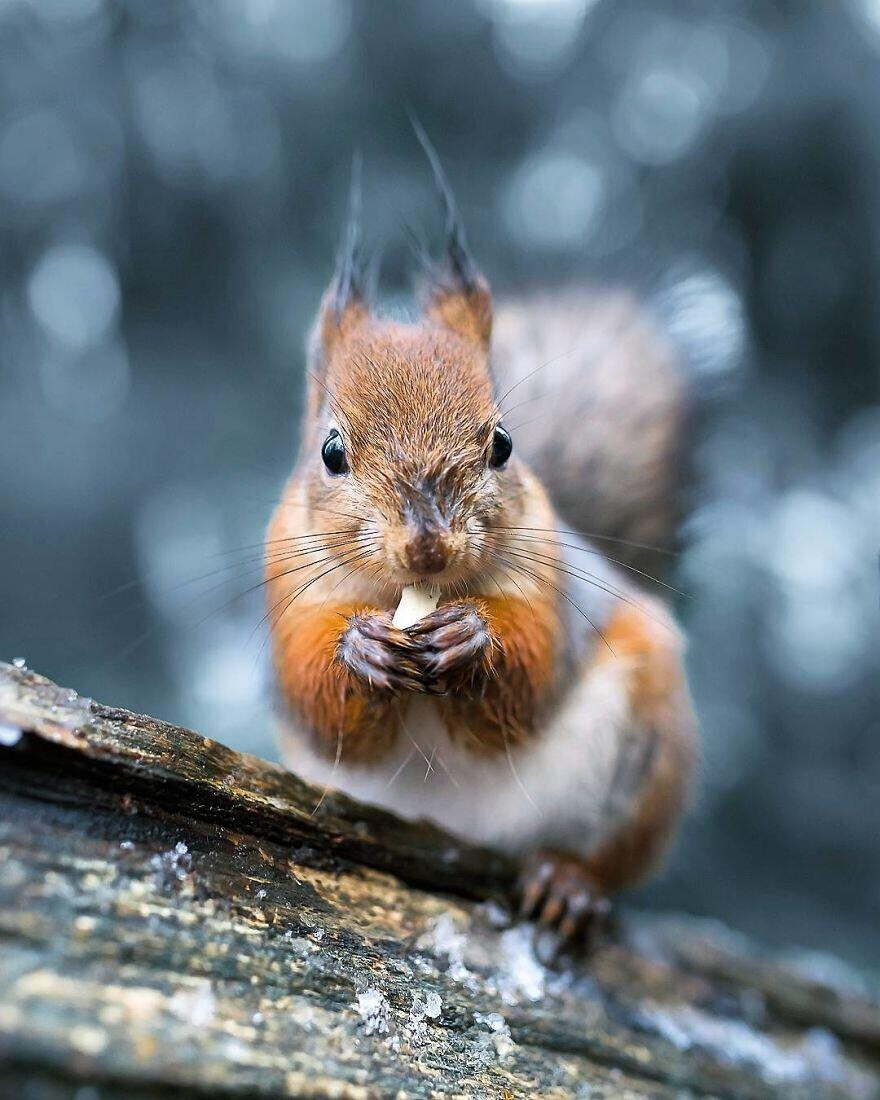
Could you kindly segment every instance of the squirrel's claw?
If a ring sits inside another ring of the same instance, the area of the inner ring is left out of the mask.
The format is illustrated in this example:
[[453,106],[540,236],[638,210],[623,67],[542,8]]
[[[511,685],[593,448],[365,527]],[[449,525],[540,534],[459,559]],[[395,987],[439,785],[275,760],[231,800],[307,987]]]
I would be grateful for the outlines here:
[[406,653],[413,648],[407,636],[392,626],[389,613],[361,614],[352,617],[337,646],[337,658],[346,669],[371,689],[393,692],[419,692],[423,690],[423,676],[417,665]]
[[492,645],[492,637],[486,620],[476,605],[467,600],[444,605],[425,617],[407,631],[416,649],[414,656],[428,679],[442,681],[454,674],[474,674],[481,670],[484,660]]
[[605,926],[611,909],[610,902],[601,892],[586,867],[577,858],[543,850],[537,852],[524,866],[519,880],[520,914],[524,919],[532,919],[536,922],[535,949],[542,962],[553,964],[564,954],[592,949],[597,935]]

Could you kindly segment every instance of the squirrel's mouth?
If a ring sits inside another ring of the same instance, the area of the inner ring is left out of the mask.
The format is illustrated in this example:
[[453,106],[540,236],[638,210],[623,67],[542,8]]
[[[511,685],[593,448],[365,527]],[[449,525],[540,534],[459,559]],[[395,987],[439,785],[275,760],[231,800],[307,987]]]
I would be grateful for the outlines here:
[[396,568],[391,570],[391,581],[402,588],[414,585],[444,590],[462,582],[472,575],[472,570],[462,569],[460,564],[456,562],[439,572],[425,573],[403,568]]

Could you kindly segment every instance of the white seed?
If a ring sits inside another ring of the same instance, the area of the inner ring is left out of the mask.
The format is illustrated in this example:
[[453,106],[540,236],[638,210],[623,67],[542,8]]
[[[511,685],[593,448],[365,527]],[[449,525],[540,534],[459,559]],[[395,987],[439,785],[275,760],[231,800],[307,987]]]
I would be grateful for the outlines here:
[[428,589],[420,585],[412,585],[404,588],[401,594],[401,598],[392,620],[392,625],[399,629],[405,629],[413,625],[436,609],[439,599],[439,591],[434,589]]

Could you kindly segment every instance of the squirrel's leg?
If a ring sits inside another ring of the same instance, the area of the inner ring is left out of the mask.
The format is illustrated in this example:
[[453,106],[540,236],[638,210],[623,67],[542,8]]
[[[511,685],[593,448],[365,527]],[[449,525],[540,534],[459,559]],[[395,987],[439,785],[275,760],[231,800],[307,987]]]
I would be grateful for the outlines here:
[[629,607],[612,618],[604,631],[608,644],[596,660],[623,662],[629,701],[628,723],[621,735],[619,762],[609,785],[606,810],[607,826],[596,846],[585,854],[539,850],[525,862],[520,884],[522,914],[536,919],[540,928],[550,931],[551,954],[579,942],[588,943],[590,934],[609,911],[607,895],[639,880],[658,862],[684,807],[696,756],[696,730],[681,663],[679,638],[671,624],[656,623],[639,609]]
[[316,745],[325,756],[353,762],[379,759],[391,746],[398,732],[397,701],[402,694],[424,690],[420,673],[408,656],[413,645],[405,634],[391,625],[391,613],[352,605],[330,607],[298,608],[296,616],[282,617],[273,629],[274,661],[286,701],[315,736]]

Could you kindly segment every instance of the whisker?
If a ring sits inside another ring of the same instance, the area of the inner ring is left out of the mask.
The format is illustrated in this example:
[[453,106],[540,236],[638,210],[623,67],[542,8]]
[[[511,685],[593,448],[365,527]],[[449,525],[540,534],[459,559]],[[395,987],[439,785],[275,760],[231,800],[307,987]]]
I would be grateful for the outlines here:
[[[324,598],[318,606],[321,611],[326,605],[332,594],[343,584],[353,576],[362,571],[366,567],[366,563],[358,565],[351,569],[338,581],[330,588]],[[372,553],[372,548],[369,552]]]
[[338,509],[323,508],[313,504],[309,504],[309,510],[314,512],[352,519],[362,523],[368,523],[372,522],[370,517],[358,514],[346,512]]
[[[524,590],[511,573],[501,566],[496,565],[497,570],[498,568],[517,590],[528,607],[534,619],[537,623],[537,618],[535,610],[530,600],[526,595]],[[509,597],[497,580],[493,575],[492,579],[504,599],[509,601]],[[480,548],[485,549],[488,547],[484,536],[480,544]]]
[[259,581],[233,596],[218,607],[209,612],[195,624],[195,628],[202,625],[215,615],[219,614],[237,601],[258,590],[265,587],[277,579],[291,575],[305,569],[319,566],[331,560],[332,555],[328,555],[315,562],[307,562],[285,571],[272,577],[264,577]]
[[[265,560],[269,565],[278,564],[301,555],[321,555],[317,559],[262,579],[239,592],[194,622],[182,628],[188,631],[196,630],[213,617],[220,614],[230,606],[273,581],[310,567],[318,567],[331,560],[334,552],[346,553],[354,549],[371,553],[377,548],[381,540],[379,535],[368,532],[361,532],[349,538],[342,537],[342,532],[336,532],[329,546],[314,545],[287,552],[275,552]],[[217,575],[247,566],[244,570],[226,577],[220,582],[196,594],[189,602],[192,607],[229,582],[243,578],[263,567],[263,557],[228,563],[223,567],[179,583],[173,587],[175,591]],[[108,666],[114,665],[126,659],[160,631],[164,624],[157,621],[108,659]],[[267,619],[265,615],[257,624],[251,634],[251,638]],[[342,565],[349,563],[349,558],[342,561]],[[133,587],[136,582],[132,582],[127,587]],[[308,533],[317,536],[321,533]]]
[[[309,561],[275,574],[270,577],[264,577],[258,582],[250,586],[243,591],[238,593],[218,608],[212,611],[195,625],[198,626],[214,615],[219,613],[238,600],[267,585],[302,570],[323,565],[333,557],[332,552],[324,555],[316,561]],[[364,550],[363,544],[359,544],[354,548],[360,552]],[[261,620],[256,629],[265,621]],[[340,564],[347,564],[346,560]],[[200,598],[207,594],[202,593]],[[370,548],[367,552],[373,552]]]
[[441,766],[445,773],[456,789],[460,789],[460,784],[447,765],[444,761],[441,755],[437,752],[436,757],[437,763]]
[[428,765],[430,764],[429,758],[413,736],[406,723],[401,716],[400,721],[401,728],[404,732],[414,748]]
[[[246,558],[239,561],[231,562],[208,572],[181,581],[172,586],[168,591],[175,591],[196,583],[225,571],[255,562],[262,562],[268,559],[268,555],[258,557]],[[144,580],[155,578],[156,573],[146,573],[114,588],[98,597],[98,602],[104,602],[143,584]],[[254,550],[260,550],[274,542],[286,542],[290,540],[271,540],[266,543],[260,543],[219,552],[209,556],[215,558]],[[341,536],[343,532],[331,532],[333,540],[327,545],[333,545],[337,535]],[[302,554],[310,551],[308,547],[301,550]],[[358,532],[358,528],[351,528],[351,532]]]
[[539,400],[546,399],[552,396],[552,394],[544,393],[540,394],[535,394],[523,399],[523,400],[512,406],[508,409],[504,410],[504,417],[510,416],[515,411],[534,401]]
[[[276,580],[311,567],[317,567],[333,559],[333,552],[325,553],[315,561],[309,561],[295,567],[269,577],[264,576],[260,581],[237,593],[219,607],[210,611],[193,625],[194,630],[239,600]],[[203,599],[218,589],[225,587],[229,580],[241,579],[263,568],[262,562],[259,566],[253,566],[231,578],[226,578],[217,584],[211,586],[197,596],[196,600]],[[372,549],[361,541],[353,545],[349,543],[335,545],[329,549],[347,553],[355,550]],[[272,560],[269,564],[279,564],[297,556],[301,550]],[[248,642],[264,622],[262,619],[250,634]],[[308,550],[309,554],[317,554],[326,548]],[[259,659],[263,649],[262,645],[256,659]]]
[[344,412],[340,407],[335,396],[331,391],[314,371],[308,370],[308,375],[327,395],[329,408],[340,420],[344,418]]
[[[570,604],[589,624],[602,640],[613,655],[614,651],[604,634],[583,610],[563,589],[531,570],[510,561],[501,555],[497,555],[504,564],[531,577],[539,583],[547,585]],[[489,552],[495,554],[494,550]]]
[[[331,587],[321,602],[318,606],[319,611],[323,609],[330,597],[340,586],[357,573],[362,572],[366,565],[360,565],[353,568],[343,575],[338,582]],[[257,662],[260,659],[269,639],[268,631],[260,646],[257,656]],[[254,628],[251,634],[251,638],[258,631],[265,621],[265,616]],[[329,661],[328,661],[324,671],[328,671],[334,661],[332,655]],[[272,626],[277,626],[277,622]],[[368,552],[372,553],[372,549]]]
[[335,757],[329,778],[318,801],[309,816],[314,816],[320,808],[332,788],[332,782],[334,778],[341,760],[342,751],[344,720],[344,706],[345,702],[343,694],[342,706],[343,710],[337,734],[337,744]]
[[393,784],[406,768],[415,754],[416,748],[414,747],[410,749],[408,754],[393,774],[386,784],[386,789],[390,788]]
[[307,581],[291,595],[277,602],[260,621],[254,629],[253,633],[266,622],[280,604],[284,602],[284,606],[274,621],[269,625],[272,629],[276,628],[281,619],[296,599],[319,580],[328,575],[337,569],[350,565],[354,561],[372,554],[372,550],[361,551],[356,554],[338,562]]
[[601,535],[592,532],[571,530],[557,527],[551,528],[507,526],[499,526],[494,529],[500,531],[531,532],[566,535],[616,543],[634,548],[647,550],[673,557],[678,556],[677,552],[663,547],[611,536]]
[[219,552],[212,556],[222,556],[229,553],[242,552],[262,549],[268,546],[292,543],[301,543],[307,540],[319,540],[336,536],[353,535],[361,532],[361,526],[353,526],[327,531],[310,531],[295,535],[286,536],[275,539],[265,539],[258,543]]
[[543,817],[543,813],[537,805],[525,786],[514,764],[510,743],[507,732],[506,727],[502,726],[506,755],[513,776],[517,785],[529,803],[538,814]]
[[608,555],[604,551],[592,549],[581,545],[565,542],[560,542],[531,535],[507,535],[511,540],[541,543],[549,547],[558,546],[575,550],[595,556],[601,557],[665,588],[683,598],[692,600],[693,596],[662,580],[634,566]]
[[[269,608],[264,616],[257,624],[252,634],[267,621],[277,608],[288,601],[292,602],[305,588],[302,586],[292,592],[287,592]],[[320,573],[311,579],[307,584],[313,583],[337,568],[343,567],[356,557],[356,554],[352,554],[334,564],[331,568]],[[277,575],[273,580],[278,580],[298,571],[300,567]],[[325,564],[330,558],[326,558],[316,563],[308,563],[319,567]],[[279,620],[275,620],[269,627],[274,628]],[[358,551],[359,554],[365,551]]]
[[576,345],[574,343],[570,349],[555,356],[542,363],[527,373],[510,387],[496,400],[496,404],[500,409],[503,402],[520,386],[548,366],[572,354]]
[[[314,546],[286,552],[278,552],[272,556],[262,556],[230,564],[179,584],[176,588],[187,586],[243,566],[247,566],[243,572],[225,578],[220,582],[201,592],[197,598],[202,598],[218,588],[223,587],[231,580],[239,579],[270,565],[277,565],[301,556],[322,554],[328,551],[338,550],[345,552],[347,548],[357,545],[363,545],[369,536],[346,538],[326,545]],[[300,568],[306,568],[310,563],[304,563]]]
[[542,413],[523,421],[518,422],[517,424],[510,427],[510,433],[517,432],[526,427],[542,419],[550,413],[546,411]]
[[506,551],[518,557],[546,567],[554,569],[559,572],[590,584],[594,587],[631,605],[661,626],[668,629],[667,624],[655,616],[641,604],[629,597],[613,586],[606,586],[601,579],[590,573],[575,571],[563,566],[544,556],[530,554],[506,547]]
[[[188,631],[196,630],[214,616],[220,614],[233,604],[260,588],[270,583],[270,578],[263,578],[259,583],[250,586],[224,602],[193,623],[187,624],[184,629]],[[106,663],[110,667],[124,660],[141,647],[144,643],[157,634],[163,624],[157,621],[117,653]],[[194,608],[197,603],[212,592],[226,584],[226,579],[221,584],[213,586],[205,592],[200,593],[189,601],[189,608]],[[320,564],[324,561],[329,560],[329,556],[316,563],[309,562],[279,575],[284,576],[303,568]],[[227,579],[240,579],[240,576]],[[261,620],[256,629],[263,624]],[[255,571],[251,569],[244,574]]]
[[[483,548],[493,556],[496,560],[496,568],[500,569],[516,588],[522,597],[529,609],[536,624],[539,622],[538,617],[533,605],[514,575],[497,562],[503,560],[498,554],[491,550],[484,544]],[[566,622],[561,623],[569,640],[574,646],[575,642],[574,635]],[[514,563],[508,563],[511,569],[516,569]]]
[[[490,578],[498,589],[500,595],[502,599],[509,602],[509,598],[507,594],[504,590],[500,583],[494,575],[490,574]],[[509,574],[505,574],[509,577],[507,578],[510,579]]]

